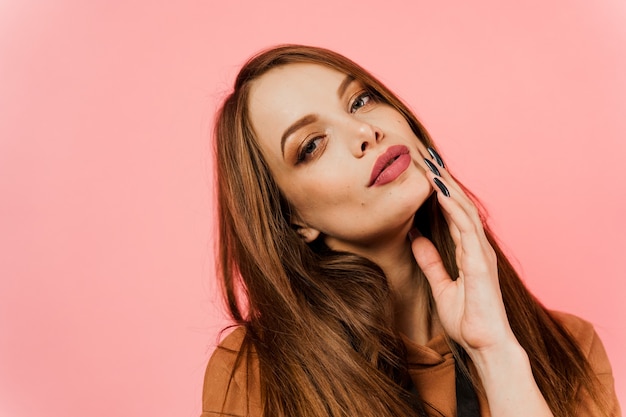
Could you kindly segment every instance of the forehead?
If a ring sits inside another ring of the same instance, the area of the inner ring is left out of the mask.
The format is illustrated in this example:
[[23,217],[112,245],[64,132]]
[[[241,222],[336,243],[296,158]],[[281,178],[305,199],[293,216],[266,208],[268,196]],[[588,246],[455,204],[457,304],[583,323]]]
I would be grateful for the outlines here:
[[345,74],[331,68],[317,64],[298,64],[283,65],[267,72],[252,83],[248,98],[249,115],[252,126],[260,140],[279,137],[290,124],[307,114],[315,114],[328,109],[333,103],[338,102],[337,89],[346,78]]
[[329,92],[334,94],[337,88],[346,77],[343,73],[329,67],[318,64],[306,63],[296,63],[273,68],[253,82],[249,93],[250,108],[257,107],[256,104],[280,106],[286,103],[292,105],[302,98],[317,98],[326,97]]
[[273,99],[276,101],[283,101],[279,99],[287,99],[293,95],[324,93],[324,87],[331,87],[336,84],[335,90],[347,75],[334,69],[320,64],[289,64],[271,69],[253,82],[250,92],[250,100],[260,100],[267,101]]

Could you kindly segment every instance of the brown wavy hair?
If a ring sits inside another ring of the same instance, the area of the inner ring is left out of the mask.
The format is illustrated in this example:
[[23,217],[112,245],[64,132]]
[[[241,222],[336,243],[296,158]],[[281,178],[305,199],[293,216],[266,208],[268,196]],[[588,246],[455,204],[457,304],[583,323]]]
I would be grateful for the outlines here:
[[[291,226],[289,204],[273,179],[249,121],[248,102],[251,83],[273,68],[294,63],[312,63],[326,66],[355,77],[379,99],[400,111],[424,146],[435,147],[426,130],[404,103],[370,73],[340,54],[321,48],[296,45],[284,45],[267,50],[251,58],[239,72],[232,92],[225,100],[217,115],[215,130],[219,228],[218,270],[230,314],[236,323],[247,330],[239,358],[254,350],[259,363],[264,414],[268,416],[423,416],[423,409],[408,391],[409,381],[404,346],[394,326],[390,288],[382,270],[370,261],[353,254],[336,252],[318,243],[307,245]],[[573,415],[578,387],[585,387],[593,399],[600,403],[600,385],[584,355],[573,338],[528,291],[485,224],[486,234],[497,255],[500,285],[510,325],[519,342],[528,354],[535,379],[555,416],[564,417]],[[458,276],[454,253],[455,247],[442,213],[433,194],[416,213],[415,225],[438,249],[451,276]],[[466,356],[459,346],[452,343],[456,359],[465,364]]]

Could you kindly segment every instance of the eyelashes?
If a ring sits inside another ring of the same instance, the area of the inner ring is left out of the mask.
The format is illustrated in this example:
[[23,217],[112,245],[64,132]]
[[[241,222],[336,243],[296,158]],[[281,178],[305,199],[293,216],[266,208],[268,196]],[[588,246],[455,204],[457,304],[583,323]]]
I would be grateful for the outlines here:
[[[297,152],[296,165],[307,161],[311,159],[323,149],[328,135],[324,134],[322,135],[315,135],[310,138],[305,140],[300,146]],[[368,107],[377,102],[375,94],[367,90],[360,90],[349,103],[348,109],[349,113],[353,114],[360,110]]]
[[366,106],[371,103],[373,104],[374,100],[375,100],[374,96],[371,92],[367,91],[361,91],[351,103],[350,108],[350,112],[353,113]]
[[298,153],[297,162],[298,164],[306,160],[311,158],[313,156],[319,151],[322,144],[320,142],[326,138],[326,134],[321,136],[316,136],[310,139],[304,141]]

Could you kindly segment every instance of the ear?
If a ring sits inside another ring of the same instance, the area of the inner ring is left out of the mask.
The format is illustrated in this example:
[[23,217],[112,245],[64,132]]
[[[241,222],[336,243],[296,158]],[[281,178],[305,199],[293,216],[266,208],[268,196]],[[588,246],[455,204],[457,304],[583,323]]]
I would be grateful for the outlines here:
[[314,241],[319,237],[320,233],[320,231],[316,229],[309,227],[294,225],[296,231],[303,239],[306,243],[310,243]]
[[292,221],[291,226],[306,243],[310,243],[316,240],[320,236],[320,231],[316,229],[305,224],[295,213],[292,217]]

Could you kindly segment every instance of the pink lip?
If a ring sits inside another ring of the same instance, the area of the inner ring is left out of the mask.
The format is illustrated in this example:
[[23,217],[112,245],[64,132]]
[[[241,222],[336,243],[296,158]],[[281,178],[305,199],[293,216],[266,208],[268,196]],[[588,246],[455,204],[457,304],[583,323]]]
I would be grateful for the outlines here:
[[403,172],[407,169],[411,161],[408,148],[403,145],[395,145],[389,147],[385,152],[378,157],[373,167],[370,178],[369,186],[386,184],[394,180]]

